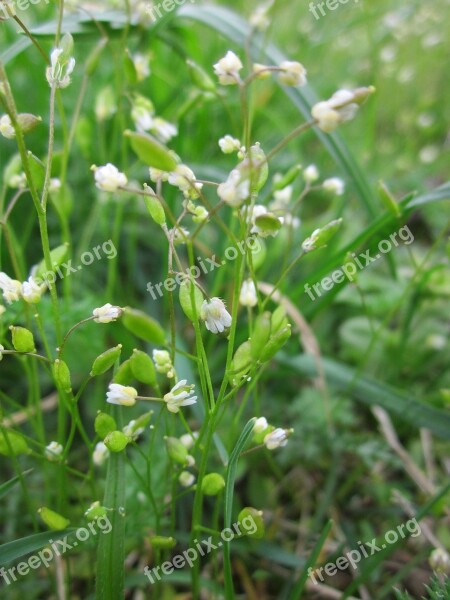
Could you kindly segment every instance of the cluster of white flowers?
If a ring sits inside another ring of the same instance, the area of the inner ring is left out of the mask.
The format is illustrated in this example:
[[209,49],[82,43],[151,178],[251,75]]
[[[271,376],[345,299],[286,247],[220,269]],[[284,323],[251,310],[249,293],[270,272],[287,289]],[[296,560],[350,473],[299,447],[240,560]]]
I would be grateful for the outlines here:
[[220,298],[214,297],[209,300],[204,300],[200,312],[200,316],[203,321],[205,321],[206,328],[211,332],[215,334],[223,332],[231,326],[232,318],[226,309],[224,302]]
[[94,165],[90,168],[94,172],[96,187],[99,189],[106,192],[116,192],[118,189],[126,186],[128,182],[126,175],[118,170],[116,166],[108,162],[105,166],[98,167]]
[[[178,480],[181,486],[186,488],[190,487],[194,484],[195,480],[195,475],[190,472],[184,469],[179,476]],[[194,446],[198,437],[198,432],[193,432],[192,435],[188,433],[185,434],[180,437],[179,440],[188,451]],[[187,455],[187,466],[190,467],[194,466],[195,460],[191,455]]]
[[166,143],[178,134],[178,130],[176,126],[162,118],[155,115],[155,109],[153,103],[147,98],[141,95],[136,95],[133,104],[131,113],[137,132],[149,132],[155,135],[161,142]]
[[116,320],[121,316],[123,311],[120,307],[111,305],[112,304],[108,303],[103,306],[93,310],[93,314],[95,322],[100,323],[108,323],[112,322]]
[[18,301],[22,298],[26,302],[30,304],[36,304],[40,299],[46,288],[46,284],[38,284],[32,275],[25,282],[21,283],[20,281],[12,279],[4,272],[0,272],[0,290],[2,290],[4,300],[9,304]]
[[55,462],[59,461],[61,456],[63,452],[63,446],[59,443],[55,441],[53,441],[45,447],[45,456],[49,461],[53,461]]
[[244,178],[242,171],[234,168],[229,175],[227,181],[219,185],[217,192],[222,201],[231,206],[236,208],[241,206],[250,196],[250,181],[248,178]]
[[187,380],[180,380],[163,398],[169,411],[173,413],[178,413],[181,407],[191,405],[196,403],[197,397],[192,395],[195,385],[187,385]]
[[171,359],[169,352],[165,350],[158,350],[154,349],[152,354],[154,363],[156,368],[157,372],[166,375],[170,379],[175,377],[175,370],[173,365]]
[[242,147],[240,140],[231,136],[231,135],[227,134],[219,140],[219,146],[221,150],[224,154],[231,154],[235,152],[239,152]]
[[272,428],[265,417],[260,417],[255,422],[253,430],[255,434],[264,434],[265,430],[269,430],[263,439],[263,443],[270,451],[287,445],[289,436],[293,433],[293,429]]
[[319,128],[328,133],[333,131],[342,123],[353,119],[357,112],[360,103],[369,95],[374,92],[374,87],[362,88],[355,90],[342,89],[335,92],[329,100],[322,101],[314,105],[311,112],[312,116],[317,122]]

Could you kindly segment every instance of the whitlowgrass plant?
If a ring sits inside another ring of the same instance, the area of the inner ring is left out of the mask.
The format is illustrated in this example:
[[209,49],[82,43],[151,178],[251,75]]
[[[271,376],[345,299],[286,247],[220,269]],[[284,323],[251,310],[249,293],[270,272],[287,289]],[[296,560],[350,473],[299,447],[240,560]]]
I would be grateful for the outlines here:
[[[145,587],[144,566],[154,567],[169,559],[175,544],[182,551],[237,521],[240,507],[258,523],[252,537],[264,537],[263,496],[258,507],[241,507],[234,499],[235,478],[248,452],[279,453],[295,434],[281,410],[275,422],[268,422],[254,395],[263,373],[292,335],[280,289],[304,255],[325,246],[341,227],[341,220],[325,223],[300,239],[298,207],[313,189],[342,196],[346,187],[336,176],[322,181],[317,166],[292,164],[282,173],[271,173],[272,162],[302,134],[315,126],[327,134],[353,118],[374,88],[342,89],[313,106],[311,116],[275,144],[254,137],[252,97],[266,80],[294,87],[306,85],[308,69],[295,59],[272,65],[256,64],[231,49],[204,69],[189,59],[186,65],[198,94],[226,107],[236,92],[240,100],[240,138],[224,125],[223,136],[215,142],[228,159],[228,173],[212,181],[198,176],[193,165],[205,160],[200,139],[195,154],[180,156],[170,148],[179,126],[160,117],[152,99],[134,86],[151,77],[147,54],[123,52],[121,97],[109,86],[100,93],[94,108],[100,131],[115,113],[123,140],[120,165],[116,153],[105,147],[95,166],[83,173],[99,203],[113,201],[122,206],[132,198],[147,210],[146,233],[164,250],[165,280],[148,285],[148,292],[157,302],[126,307],[114,261],[108,263],[105,293],[98,289],[99,302],[83,308],[78,320],[68,321],[72,300],[67,265],[76,260],[72,242],[84,231],[69,231],[68,180],[75,139],[88,124],[83,114],[86,86],[107,58],[106,40],[101,41],[85,62],[76,61],[77,46],[69,34],[61,36],[61,19],[50,55],[34,40],[48,64],[38,63],[50,106],[44,120],[33,114],[33,101],[20,108],[7,71],[0,63],[0,134],[9,141],[12,159],[3,174],[0,210],[2,217],[2,249],[9,255],[0,282],[4,303],[1,309],[1,371],[18,360],[26,384],[10,397],[2,392],[1,451],[17,474],[31,531],[50,529],[32,549],[41,548],[64,529],[108,516],[112,525],[111,533],[100,535],[96,556],[97,600],[123,598],[126,557],[137,551],[133,569],[142,578],[131,585]],[[232,552],[239,540],[223,542],[222,548],[184,570],[193,599],[199,598],[205,564],[227,598],[234,597]],[[25,254],[9,235],[8,218],[20,200],[36,213],[41,248],[35,264],[24,262]],[[295,257],[280,268],[278,279],[261,285],[257,270],[270,253],[272,240],[287,231],[286,257],[296,248]],[[89,338],[104,345],[100,354],[90,356],[91,368],[81,373],[76,357],[92,350],[76,346],[84,329]],[[71,585],[64,555],[47,570],[58,591]],[[47,156],[36,157],[30,132],[37,127],[47,130]],[[22,465],[32,466],[44,493],[30,490]],[[260,9],[251,19],[256,30],[267,27],[266,10]],[[119,216],[106,235],[116,240],[122,221]],[[18,420],[6,416],[20,409],[25,417]],[[161,581],[155,581],[155,597],[162,597]],[[48,422],[46,410],[55,415],[56,422]],[[79,95],[76,104],[67,102],[72,94]],[[41,401],[44,389],[52,402]],[[104,400],[92,406],[99,394]]]

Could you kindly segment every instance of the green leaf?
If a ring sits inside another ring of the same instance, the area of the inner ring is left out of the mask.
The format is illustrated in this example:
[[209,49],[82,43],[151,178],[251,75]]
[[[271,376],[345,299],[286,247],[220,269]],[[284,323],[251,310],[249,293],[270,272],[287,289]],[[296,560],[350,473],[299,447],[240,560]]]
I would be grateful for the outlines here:
[[[426,428],[442,439],[450,439],[450,414],[430,406],[412,397],[411,393],[407,393],[360,374],[355,370],[340,363],[327,359],[322,359],[322,363],[326,377],[335,388],[351,395],[357,400],[369,406],[379,405],[392,414],[417,428]],[[318,376],[314,358],[309,355],[301,355],[293,358],[284,356],[280,359],[280,363],[291,368],[298,373],[312,377]]]
[[[19,481],[20,483],[20,478],[21,477],[17,476],[7,481],[0,485],[0,499],[6,495]],[[32,468],[22,473],[22,477],[32,472]]]
[[14,561],[30,553],[35,552],[48,545],[50,537],[54,541],[64,537],[73,531],[73,529],[67,529],[57,532],[44,532],[36,534],[7,543],[0,546],[0,564],[4,564],[8,562]]

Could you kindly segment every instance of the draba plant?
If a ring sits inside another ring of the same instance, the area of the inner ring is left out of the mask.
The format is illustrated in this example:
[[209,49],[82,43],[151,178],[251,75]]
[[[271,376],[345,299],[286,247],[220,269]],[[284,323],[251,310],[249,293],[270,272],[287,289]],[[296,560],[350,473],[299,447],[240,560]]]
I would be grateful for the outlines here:
[[[8,160],[3,163],[0,191],[1,245],[0,372],[17,373],[17,389],[1,390],[0,451],[14,476],[0,487],[1,495],[14,486],[21,490],[25,536],[2,547],[2,582],[7,592],[36,576],[39,597],[119,599],[130,589],[147,589],[148,597],[163,598],[168,585],[184,586],[193,598],[242,596],[246,575],[238,556],[265,539],[264,493],[250,504],[236,494],[239,476],[249,471],[255,453],[263,453],[272,471],[282,475],[283,463],[277,459],[297,435],[284,411],[269,420],[259,392],[263,375],[271,370],[274,358],[288,345],[298,313],[288,299],[287,284],[310,254],[326,247],[345,228],[345,218],[318,218],[317,227],[305,232],[300,227],[300,209],[312,192],[344,196],[345,182],[337,176],[321,178],[318,166],[293,162],[290,150],[310,129],[327,136],[354,119],[375,91],[373,87],[344,88],[313,104],[306,119],[293,124],[291,131],[263,139],[254,133],[261,85],[297,89],[307,85],[307,68],[295,59],[256,63],[249,45],[268,28],[270,6],[260,7],[252,18],[246,47],[227,51],[200,65],[187,54],[183,74],[190,79],[192,94],[172,109],[173,119],[152,90],[151,62],[159,57],[145,53],[145,35],[164,24],[151,22],[145,3],[126,3],[121,28],[87,9],[80,18],[68,15],[61,0],[53,32],[28,29],[17,16],[11,16],[30,45],[40,87],[45,90],[45,114],[39,115],[30,93],[27,104],[17,91],[9,64],[0,63],[0,135],[7,140]],[[220,111],[224,131],[214,143],[222,154],[218,166],[207,159],[202,140],[184,130],[184,117],[196,106],[201,111]],[[259,274],[278,241],[283,250],[274,280],[263,280]],[[88,109],[86,99],[91,82],[108,67],[110,76]],[[386,189],[385,204],[400,227],[403,214]],[[9,224],[20,211],[34,216],[21,232]],[[144,263],[139,263],[132,242],[137,230],[142,234]],[[46,149],[39,146],[34,135],[45,130]],[[177,138],[192,135],[192,144],[175,146]],[[305,583],[298,580],[295,597],[300,597]],[[270,110],[284,111],[279,101]],[[88,52],[82,34],[89,36]]]

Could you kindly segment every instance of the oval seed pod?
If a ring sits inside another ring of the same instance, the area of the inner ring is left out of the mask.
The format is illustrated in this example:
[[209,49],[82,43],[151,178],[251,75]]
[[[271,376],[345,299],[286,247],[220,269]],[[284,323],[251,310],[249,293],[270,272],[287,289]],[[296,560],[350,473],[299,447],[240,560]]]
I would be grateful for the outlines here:
[[155,138],[149,134],[145,133],[139,133],[128,130],[123,134],[129,138],[132,147],[138,158],[148,166],[168,172],[174,171],[177,166],[177,162],[172,154],[167,147],[162,144]]
[[63,516],[44,506],[38,509],[38,513],[43,521],[50,529],[57,530],[63,530],[67,528],[70,523],[68,519]]
[[42,122],[42,118],[28,113],[22,113],[18,115],[17,120],[18,124],[21,129],[23,133],[27,133],[33,130]]
[[131,367],[131,363],[130,358],[121,364],[115,374],[113,378],[113,382],[121,385],[128,386],[134,381],[134,376]]
[[[51,251],[50,256],[51,261],[52,269],[56,271],[68,257],[69,251],[69,244],[64,244],[57,247]],[[47,271],[45,260],[44,258],[38,265],[35,272],[33,276],[36,279],[43,279]]]
[[107,508],[101,505],[99,501],[96,501],[88,508],[84,514],[87,520],[94,521],[107,515]]
[[263,512],[251,507],[246,507],[241,510],[238,516],[238,522],[241,527],[241,533],[250,537],[257,539],[263,538],[265,533],[265,526],[263,518]]
[[144,352],[134,349],[130,361],[131,370],[134,376],[139,382],[150,385],[155,386],[157,382],[156,374],[154,364],[150,357]]
[[135,335],[141,339],[160,345],[164,345],[165,341],[165,332],[159,323],[154,319],[142,311],[128,307],[126,307],[123,313],[123,317],[122,321],[125,327]]
[[274,182],[273,186],[273,190],[276,191],[282,190],[292,183],[293,183],[300,173],[302,169],[302,165],[298,164],[293,167],[283,176],[278,181]]
[[216,473],[212,473],[205,475],[201,483],[201,487],[203,494],[210,496],[215,496],[219,494],[225,487],[225,480],[220,474]]
[[251,356],[254,361],[257,360],[263,351],[271,335],[271,312],[266,311],[256,317],[250,342],[251,346]]
[[[196,316],[198,321],[204,298],[203,294],[199,288],[189,280],[184,280],[181,284],[179,290],[179,296],[180,304],[186,316],[194,323],[194,305],[195,307]],[[194,287],[193,294],[194,298],[192,300],[192,284]]]
[[[164,209],[162,204],[160,200],[154,195],[150,195],[144,196],[144,201],[147,209],[150,215],[155,222],[160,226],[164,225],[166,222],[166,218]],[[143,185],[147,191],[152,189],[147,185]]]
[[91,370],[90,375],[92,377],[100,375],[104,373],[114,366],[115,362],[120,358],[122,347],[121,343],[117,346],[109,349],[101,354],[95,359]]
[[21,454],[28,454],[29,450],[28,444],[23,436],[18,433],[9,430],[5,430],[5,432],[0,432],[0,455],[7,456],[17,456]]
[[188,451],[187,449],[178,438],[165,436],[167,437],[164,438],[169,458],[175,462],[184,465],[188,464]]
[[173,537],[159,536],[153,536],[150,540],[151,545],[155,549],[167,550],[172,549],[176,545],[176,541]]
[[95,431],[100,438],[104,439],[108,434],[117,429],[116,420],[112,416],[105,413],[99,411],[96,416],[94,423],[94,427]]
[[10,326],[10,330],[12,335],[12,343],[15,350],[19,352],[28,353],[32,353],[36,351],[35,347],[34,338],[32,332],[27,329],[22,327]]
[[65,393],[70,394],[72,390],[70,371],[68,366],[64,361],[60,359],[56,359],[53,368],[55,380],[57,384]]
[[123,432],[119,431],[113,431],[108,434],[104,440],[105,446],[112,452],[118,453],[124,450],[128,444],[130,440]]
[[291,335],[291,326],[289,325],[270,339],[264,348],[260,356],[260,361],[265,362],[271,359],[287,342]]
[[280,331],[285,328],[289,324],[284,306],[281,305],[273,312],[271,322],[272,322],[271,335],[273,336]]
[[250,341],[246,341],[237,348],[231,363],[231,368],[228,375],[231,379],[231,383],[235,386],[239,384],[241,380],[249,371],[253,363],[251,352],[251,345]]

